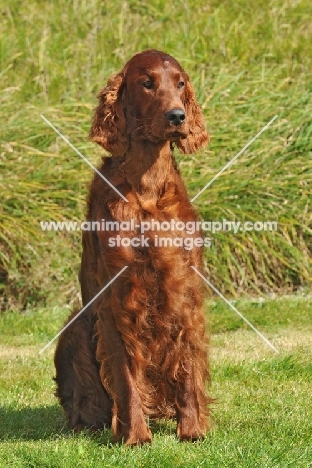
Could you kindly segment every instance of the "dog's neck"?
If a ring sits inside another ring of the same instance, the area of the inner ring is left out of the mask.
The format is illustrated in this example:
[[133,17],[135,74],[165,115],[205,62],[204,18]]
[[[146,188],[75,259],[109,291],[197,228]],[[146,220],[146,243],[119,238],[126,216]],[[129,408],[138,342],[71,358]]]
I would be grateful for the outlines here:
[[165,184],[173,178],[175,171],[173,156],[169,141],[162,141],[157,143],[153,143],[148,141],[132,141],[130,147],[125,155],[125,160],[122,164],[122,171],[128,182],[132,187],[140,198],[145,200],[152,199],[159,199],[165,188]]

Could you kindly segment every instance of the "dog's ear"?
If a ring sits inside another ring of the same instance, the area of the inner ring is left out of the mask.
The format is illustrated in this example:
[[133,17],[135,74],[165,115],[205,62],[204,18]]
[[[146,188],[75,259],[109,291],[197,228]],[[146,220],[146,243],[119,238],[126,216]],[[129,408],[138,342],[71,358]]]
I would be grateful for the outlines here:
[[128,143],[126,120],[124,113],[122,99],[124,74],[120,73],[109,79],[106,87],[102,89],[98,95],[99,103],[95,111],[89,136],[91,140],[98,143],[114,156],[122,156],[127,150],[129,142]]
[[184,96],[182,99],[185,109],[186,117],[189,127],[189,135],[184,139],[180,139],[176,144],[176,145],[182,153],[189,154],[193,153],[197,151],[204,146],[209,142],[209,136],[206,131],[203,119],[202,111],[196,100],[195,94],[193,89],[190,83],[188,76],[186,76],[186,84],[184,92]]

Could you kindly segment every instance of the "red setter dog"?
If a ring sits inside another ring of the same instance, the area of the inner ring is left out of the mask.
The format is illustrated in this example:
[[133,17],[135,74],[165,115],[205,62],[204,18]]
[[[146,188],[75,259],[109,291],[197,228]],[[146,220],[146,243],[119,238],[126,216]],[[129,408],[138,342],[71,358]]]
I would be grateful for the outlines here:
[[[83,236],[83,249],[80,276],[83,305],[87,304],[124,266],[129,266],[61,335],[55,355],[57,395],[66,413],[70,427],[76,430],[86,427],[95,429],[112,426],[115,441],[123,440],[128,445],[142,444],[151,441],[151,433],[145,418],[177,418],[177,434],[180,440],[195,440],[202,437],[208,428],[208,404],[210,400],[205,391],[205,382],[209,377],[203,307],[203,281],[190,266],[202,269],[202,238],[197,228],[191,236],[195,247],[187,248],[180,242],[191,235],[179,230],[163,231],[149,230],[148,244],[132,246],[128,241],[140,236],[140,228],[145,221],[195,223],[197,218],[189,200],[173,155],[174,144],[182,153],[193,153],[207,143],[208,137],[204,127],[201,110],[196,101],[188,76],[172,56],[156,50],[147,50],[132,57],[121,72],[109,80],[106,87],[101,90],[89,137],[111,153],[112,157],[104,158],[100,171],[126,198],[128,203],[95,173],[89,192],[87,220],[123,222],[133,220],[135,228],[117,232],[101,231],[84,231]],[[155,241],[166,236],[167,246],[158,248]],[[120,242],[109,243],[112,235],[119,235]]]

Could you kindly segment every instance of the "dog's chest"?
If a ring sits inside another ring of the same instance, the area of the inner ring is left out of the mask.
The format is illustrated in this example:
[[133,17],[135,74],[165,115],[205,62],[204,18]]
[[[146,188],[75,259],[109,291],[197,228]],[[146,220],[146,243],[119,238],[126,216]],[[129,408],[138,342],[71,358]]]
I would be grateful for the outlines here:
[[135,263],[144,260],[154,263],[157,270],[163,263],[168,263],[168,257],[182,257],[184,261],[203,245],[202,237],[200,231],[200,224],[194,211],[188,199],[177,195],[177,189],[165,192],[164,196],[159,198],[138,197],[135,193],[127,193],[128,202],[120,201],[110,206],[110,214],[106,220],[105,231],[101,233],[101,246],[109,253],[116,252],[123,253],[128,260]]

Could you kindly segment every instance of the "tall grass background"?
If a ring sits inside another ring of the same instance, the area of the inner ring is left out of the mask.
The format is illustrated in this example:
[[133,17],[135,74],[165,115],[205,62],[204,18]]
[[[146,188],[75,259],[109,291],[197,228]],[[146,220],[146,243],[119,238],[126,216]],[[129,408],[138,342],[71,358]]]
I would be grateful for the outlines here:
[[84,220],[85,200],[92,171],[39,116],[44,115],[94,164],[99,165],[103,151],[87,140],[87,136],[97,93],[113,73],[118,72],[133,54],[146,48],[161,49],[175,56],[190,75],[198,100],[202,106],[211,141],[208,147],[197,154],[185,156],[175,152],[191,199],[276,113],[278,118],[194,203],[204,221],[277,221],[279,230],[272,232],[220,232],[212,235],[212,246],[205,251],[206,274],[218,289],[229,296],[286,293],[312,287],[312,218],[311,211],[312,179],[312,110],[311,99],[312,77],[311,7],[309,0],[205,1],[184,0],[151,2],[136,0],[125,2],[86,0],[27,1],[0,2],[1,27],[0,117],[1,121],[0,174],[1,205],[0,212],[0,261],[1,309],[24,308],[34,305],[72,304],[78,297],[77,273],[81,248],[79,232],[42,232],[39,224],[41,220]]

